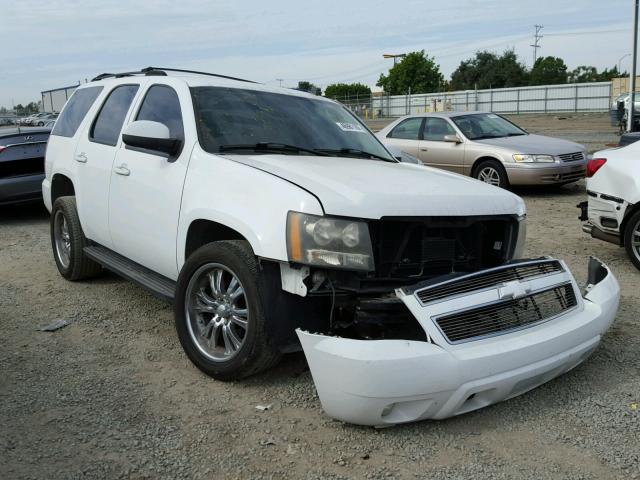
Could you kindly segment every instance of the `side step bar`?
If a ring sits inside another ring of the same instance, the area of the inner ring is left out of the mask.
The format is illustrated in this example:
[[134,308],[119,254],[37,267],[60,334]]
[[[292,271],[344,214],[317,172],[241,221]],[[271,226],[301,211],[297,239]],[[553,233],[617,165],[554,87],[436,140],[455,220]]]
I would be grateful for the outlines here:
[[103,246],[93,245],[84,248],[85,255],[91,259],[102,265],[105,268],[144,288],[161,300],[172,303],[175,295],[176,282],[144,267]]

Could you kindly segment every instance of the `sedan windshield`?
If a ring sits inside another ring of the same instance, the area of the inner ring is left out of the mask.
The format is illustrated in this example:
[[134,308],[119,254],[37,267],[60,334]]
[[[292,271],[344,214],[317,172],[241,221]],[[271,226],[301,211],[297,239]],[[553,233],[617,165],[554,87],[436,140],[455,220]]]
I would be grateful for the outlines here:
[[451,119],[467,138],[471,140],[477,140],[491,138],[497,138],[513,136],[526,135],[526,132],[507,120],[497,114],[489,113],[476,114],[457,116],[452,117]]
[[231,153],[238,154],[275,153],[290,155],[308,154],[345,156],[390,161],[396,161],[358,119],[342,106],[333,102],[301,96],[225,87],[193,87],[191,91],[194,104],[199,141],[204,150],[211,153]]

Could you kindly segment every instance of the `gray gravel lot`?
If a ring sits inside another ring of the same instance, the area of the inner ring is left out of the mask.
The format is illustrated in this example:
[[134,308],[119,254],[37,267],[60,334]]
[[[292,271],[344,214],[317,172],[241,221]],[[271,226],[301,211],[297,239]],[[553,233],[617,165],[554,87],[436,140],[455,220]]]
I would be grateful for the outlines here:
[[[71,283],[59,277],[50,252],[48,213],[40,206],[0,209],[0,384],[0,479],[202,478],[407,479],[424,478],[569,478],[573,479],[640,478],[640,411],[633,406],[640,402],[640,288],[640,276],[620,248],[591,239],[581,232],[575,205],[585,197],[583,183],[562,188],[520,190],[529,210],[528,256],[550,254],[566,260],[580,281],[585,280],[588,255],[595,254],[612,267],[622,286],[621,306],[616,322],[593,357],[573,371],[521,397],[446,421],[429,421],[380,430],[343,424],[323,415],[303,354],[288,355],[276,369],[240,383],[219,383],[198,372],[183,355],[174,331],[170,307],[110,273],[94,281]],[[68,326],[50,334],[36,329],[61,318],[70,322]],[[269,411],[255,410],[258,404],[273,404]]]

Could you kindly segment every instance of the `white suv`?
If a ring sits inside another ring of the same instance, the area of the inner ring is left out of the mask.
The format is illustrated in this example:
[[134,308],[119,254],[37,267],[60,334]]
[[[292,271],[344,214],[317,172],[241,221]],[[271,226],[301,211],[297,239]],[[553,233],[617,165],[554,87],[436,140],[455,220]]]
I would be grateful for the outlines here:
[[507,191],[447,172],[397,162],[368,129],[344,107],[325,98],[211,74],[151,68],[138,72],[102,75],[77,89],[58,119],[48,144],[43,194],[51,216],[52,247],[58,270],[69,281],[97,275],[104,266],[174,304],[177,334],[186,353],[198,368],[217,379],[238,379],[270,367],[286,352],[303,347],[324,409],[334,417],[361,424],[381,425],[455,415],[518,395],[576,366],[591,353],[615,317],[620,292],[614,276],[598,260],[592,260],[585,297],[563,262],[548,258],[520,260],[525,234],[525,208],[521,199]]

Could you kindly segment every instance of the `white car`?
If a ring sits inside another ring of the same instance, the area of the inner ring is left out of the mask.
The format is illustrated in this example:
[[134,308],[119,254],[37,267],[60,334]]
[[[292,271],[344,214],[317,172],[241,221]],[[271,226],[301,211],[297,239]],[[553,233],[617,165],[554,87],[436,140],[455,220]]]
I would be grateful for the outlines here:
[[579,205],[582,209],[581,220],[587,220],[582,229],[595,238],[623,246],[634,265],[640,270],[640,162],[640,142],[636,142],[624,147],[605,150],[594,153],[587,166],[587,188],[588,200]]
[[460,414],[521,394],[575,367],[590,355],[615,317],[619,296],[618,282],[606,266],[592,259],[588,286],[582,292],[565,264],[552,258],[520,259],[525,239],[525,204],[509,192],[446,172],[397,162],[368,129],[344,107],[331,100],[295,91],[209,74],[152,68],[123,75],[102,75],[75,90],[56,123],[47,148],[43,194],[50,213],[53,253],[60,274],[71,281],[92,277],[106,267],[174,304],[176,330],[186,354],[199,369],[218,380],[239,379],[273,366],[284,352],[304,348],[323,408],[333,417],[360,424],[384,425]]

